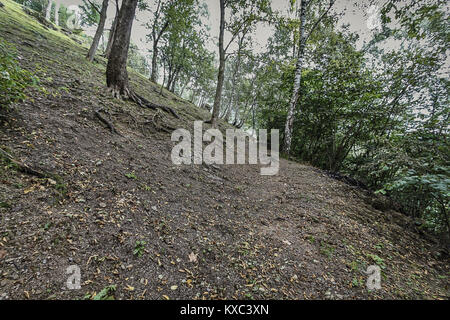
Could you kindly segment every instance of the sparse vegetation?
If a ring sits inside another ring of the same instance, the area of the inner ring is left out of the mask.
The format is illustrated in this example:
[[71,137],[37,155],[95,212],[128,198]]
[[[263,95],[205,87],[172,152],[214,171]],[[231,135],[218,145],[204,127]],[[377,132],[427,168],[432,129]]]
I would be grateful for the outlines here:
[[147,243],[146,241],[138,240],[135,245],[133,252],[133,256],[134,255],[138,257],[141,257],[145,252],[145,247]]
[[4,40],[0,39],[0,107],[4,109],[8,108],[13,103],[24,100],[26,97],[26,89],[32,86],[36,86],[38,83],[38,78],[28,71],[21,68],[16,58],[18,54],[16,48],[15,48]]

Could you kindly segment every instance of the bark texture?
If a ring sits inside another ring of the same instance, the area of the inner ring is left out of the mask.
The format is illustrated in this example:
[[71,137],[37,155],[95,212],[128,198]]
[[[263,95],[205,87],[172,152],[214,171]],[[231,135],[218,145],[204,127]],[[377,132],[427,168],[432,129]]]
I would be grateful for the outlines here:
[[59,25],[59,15],[60,3],[56,2],[55,5],[55,23],[58,27]]
[[289,107],[288,113],[285,126],[284,143],[283,152],[288,155],[290,154],[292,139],[292,134],[295,115],[295,111],[300,92],[301,77],[303,68],[304,60],[304,51],[306,43],[305,24],[306,26],[306,11],[307,1],[305,0],[301,0],[300,17],[300,40],[298,52],[297,61],[294,80],[293,91],[290,102]]
[[301,77],[304,64],[305,54],[304,54],[307,41],[309,37],[319,24],[321,21],[328,13],[336,1],[337,0],[330,0],[328,7],[316,21],[310,30],[308,36],[305,29],[306,23],[306,10],[311,1],[301,0],[300,11],[300,32],[298,54],[294,81],[293,92],[290,102],[288,113],[285,126],[285,130],[283,152],[289,157],[291,149],[292,139],[292,134],[295,117],[296,105],[299,99],[300,95]]
[[219,44],[219,64],[218,77],[215,96],[214,100],[212,116],[210,122],[213,128],[217,127],[217,123],[219,116],[221,99],[223,87],[224,80],[225,62],[224,35],[225,23],[225,7],[224,0],[220,0],[220,10],[221,14],[220,21]]
[[116,6],[116,10],[115,17],[112,23],[108,38],[108,42],[104,55],[108,59],[111,52],[112,45],[116,29],[118,20],[119,11],[119,7],[118,0],[115,1]]
[[108,61],[106,73],[107,81],[107,86],[111,89],[114,96],[118,98],[123,97],[124,99],[133,97],[132,96],[129,86],[127,67],[127,62],[128,52],[133,21],[138,0],[124,0],[119,13],[115,36],[114,36],[110,55]]
[[52,2],[53,1],[49,0],[47,4],[46,11],[46,17],[45,15],[46,20],[50,21],[51,16],[51,12]]
[[153,49],[152,58],[151,73],[150,80],[156,83],[158,72],[158,67],[157,63],[158,53],[158,44],[160,39],[162,35],[167,29],[169,25],[169,20],[166,20],[163,25],[159,31],[157,29],[159,19],[161,12],[161,0],[159,0],[157,4],[157,8],[155,12],[153,25],[152,28],[152,40],[153,42],[152,51]]
[[102,6],[100,14],[100,19],[96,32],[94,36],[93,41],[88,52],[87,57],[89,61],[93,61],[96,52],[102,35],[103,35],[104,28],[107,16],[107,11],[109,0],[103,0]]
[[110,55],[108,61],[106,73],[107,86],[111,91],[114,97],[119,98],[132,100],[143,108],[160,109],[172,114],[175,117],[179,117],[175,111],[172,108],[155,104],[149,101],[137,94],[130,88],[127,69],[127,62],[128,52],[132,27],[138,0],[123,0],[119,14],[118,21]]

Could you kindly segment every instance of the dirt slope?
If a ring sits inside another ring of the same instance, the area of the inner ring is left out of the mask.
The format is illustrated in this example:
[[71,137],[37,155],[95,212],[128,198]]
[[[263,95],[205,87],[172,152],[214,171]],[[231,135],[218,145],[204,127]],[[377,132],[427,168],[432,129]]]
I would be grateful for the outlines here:
[[[282,160],[279,176],[261,177],[258,166],[174,166],[170,160],[171,147],[170,135],[161,130],[162,126],[191,128],[195,119],[208,119],[208,113],[165,91],[161,98],[158,86],[132,71],[131,78],[136,90],[153,102],[174,107],[182,118],[178,120],[165,113],[140,108],[133,104],[112,99],[104,86],[105,59],[99,58],[92,65],[83,58],[88,49],[79,43],[81,38],[46,29],[24,13],[18,5],[4,0],[5,8],[0,8],[0,36],[17,46],[22,66],[38,74],[45,91],[34,90],[29,94],[31,99],[17,105],[17,110],[0,123],[0,147],[34,168],[53,173],[52,178],[40,178],[21,173],[8,161],[2,160],[0,168],[0,299],[75,299],[92,298],[110,286],[106,296],[122,299],[361,299],[448,298],[448,259],[439,254],[433,241],[418,233],[409,219],[391,210],[381,212],[372,207],[374,195],[328,177],[313,167]],[[370,292],[366,288],[366,268],[374,263],[382,267],[382,289]],[[66,267],[77,264],[81,270],[81,290],[66,289]],[[97,109],[120,133],[113,133],[94,114]]]

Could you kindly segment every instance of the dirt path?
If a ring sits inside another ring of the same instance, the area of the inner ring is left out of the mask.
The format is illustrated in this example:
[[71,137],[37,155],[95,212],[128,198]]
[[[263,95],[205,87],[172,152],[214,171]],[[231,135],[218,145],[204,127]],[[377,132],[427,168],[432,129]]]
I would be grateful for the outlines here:
[[[119,299],[137,298],[150,299],[217,299],[221,298],[244,299],[306,299],[417,298],[437,298],[446,296],[448,265],[432,256],[431,244],[409,229],[409,220],[394,212],[380,212],[371,207],[365,192],[329,178],[314,168],[282,160],[278,176],[261,176],[257,166],[173,166],[169,158],[172,143],[166,139],[149,141],[137,136],[120,137],[110,135],[102,128],[86,128],[70,134],[64,128],[77,125],[56,114],[46,120],[46,128],[36,128],[32,120],[41,118],[30,109],[28,127],[43,135],[32,139],[34,147],[23,160],[28,163],[44,163],[46,167],[64,171],[64,186],[55,185],[53,181],[26,176],[7,170],[3,179],[2,194],[7,197],[8,208],[2,208],[2,271],[1,292],[9,298],[75,298],[92,297],[106,287],[113,286],[116,290],[110,294]],[[369,293],[365,286],[367,265],[378,264],[383,268],[382,289]],[[82,290],[65,289],[66,267],[76,264],[81,268]],[[14,130],[7,139],[10,146],[24,145],[25,141]],[[145,241],[141,256],[134,254],[137,241]],[[56,140],[50,147],[44,141]]]

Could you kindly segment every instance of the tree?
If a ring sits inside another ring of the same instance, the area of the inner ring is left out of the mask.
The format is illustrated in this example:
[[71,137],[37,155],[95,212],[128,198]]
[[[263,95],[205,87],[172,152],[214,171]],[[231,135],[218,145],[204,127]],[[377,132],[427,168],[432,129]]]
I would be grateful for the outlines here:
[[304,65],[306,41],[309,36],[314,30],[325,16],[334,4],[336,0],[331,0],[327,9],[319,18],[315,23],[309,32],[308,37],[306,34],[306,13],[308,5],[311,4],[312,0],[301,0],[300,9],[300,29],[299,31],[300,35],[299,40],[297,61],[294,81],[293,90],[289,106],[289,108],[286,120],[283,152],[289,156],[291,148],[292,138],[292,133],[295,115],[296,106],[299,98],[302,73]]
[[100,7],[98,3],[88,0],[83,0],[83,2],[79,7],[81,11],[80,14],[80,22],[81,26],[91,26],[98,25],[100,18]]
[[114,37],[110,56],[108,60],[106,72],[107,80],[107,85],[111,90],[115,98],[126,98],[135,99],[134,93],[130,88],[128,79],[127,64],[128,51],[130,43],[130,39],[132,27],[138,0],[124,0],[121,7],[118,18],[117,29]]
[[56,25],[59,26],[59,16],[60,4],[61,3],[57,2],[55,4],[55,15],[54,20]]
[[[217,127],[217,122],[219,117],[224,80],[225,66],[227,51],[230,46],[238,36],[239,34],[248,32],[250,28],[254,27],[255,22],[262,21],[267,21],[267,17],[270,17],[271,13],[270,3],[266,0],[251,1],[241,0],[227,0],[229,1],[220,0],[220,17],[219,40],[219,66],[217,78],[217,82],[211,119],[208,121],[213,127]],[[225,20],[225,12],[226,8],[231,8],[231,20],[228,24]],[[227,45],[224,44],[224,35],[226,28],[231,34],[231,38]]]
[[119,13],[117,26],[113,41],[111,52],[107,63],[106,74],[107,86],[111,91],[114,97],[126,99],[133,101],[142,107],[156,109],[161,109],[171,114],[176,117],[179,117],[171,107],[162,106],[152,103],[134,92],[131,88],[129,84],[127,68],[127,62],[132,26],[135,15],[138,0],[123,0],[121,8]]
[[216,90],[215,94],[211,120],[210,121],[212,127],[216,127],[219,114],[220,110],[220,102],[223,88],[225,65],[225,53],[224,42],[225,20],[225,0],[220,0],[220,16],[219,39],[219,66],[217,80]]
[[45,16],[46,20],[50,21],[51,15],[52,1],[50,0],[48,0],[48,3],[47,4]]
[[117,25],[119,12],[119,5],[118,0],[115,0],[115,16],[110,29],[108,37],[108,43],[104,53],[104,56],[108,59],[111,52],[111,51],[113,40]]
[[166,86],[169,91],[174,92],[178,83],[188,76],[188,74],[192,74],[192,69],[198,64],[196,60],[205,58],[206,52],[204,49],[204,45],[207,40],[207,36],[205,28],[200,18],[207,16],[206,6],[201,6],[197,0],[186,0],[184,1],[179,1],[174,8],[178,16],[177,20],[170,25],[162,38],[160,47],[162,62],[166,65],[167,77],[167,82]]
[[151,29],[152,49],[152,56],[151,73],[150,80],[156,83],[157,77],[157,73],[158,45],[160,40],[162,36],[169,26],[169,22],[170,23],[175,21],[175,19],[171,18],[170,13],[174,6],[176,1],[163,2],[163,0],[158,0],[156,9],[154,13],[152,24],[147,26]]
[[103,34],[103,32],[107,16],[107,12],[108,4],[109,0],[103,0],[101,10],[99,13],[100,17],[99,23],[91,45],[87,55],[87,59],[90,61],[93,61],[95,53],[97,49],[100,39]]
[[238,48],[237,53],[236,60],[233,66],[234,68],[232,76],[231,91],[229,103],[225,115],[225,121],[229,121],[233,107],[233,103],[235,99],[236,88],[236,84],[238,76],[240,69],[241,60],[242,56],[242,52],[244,45],[244,41],[247,34],[247,31],[239,35],[238,44]]

